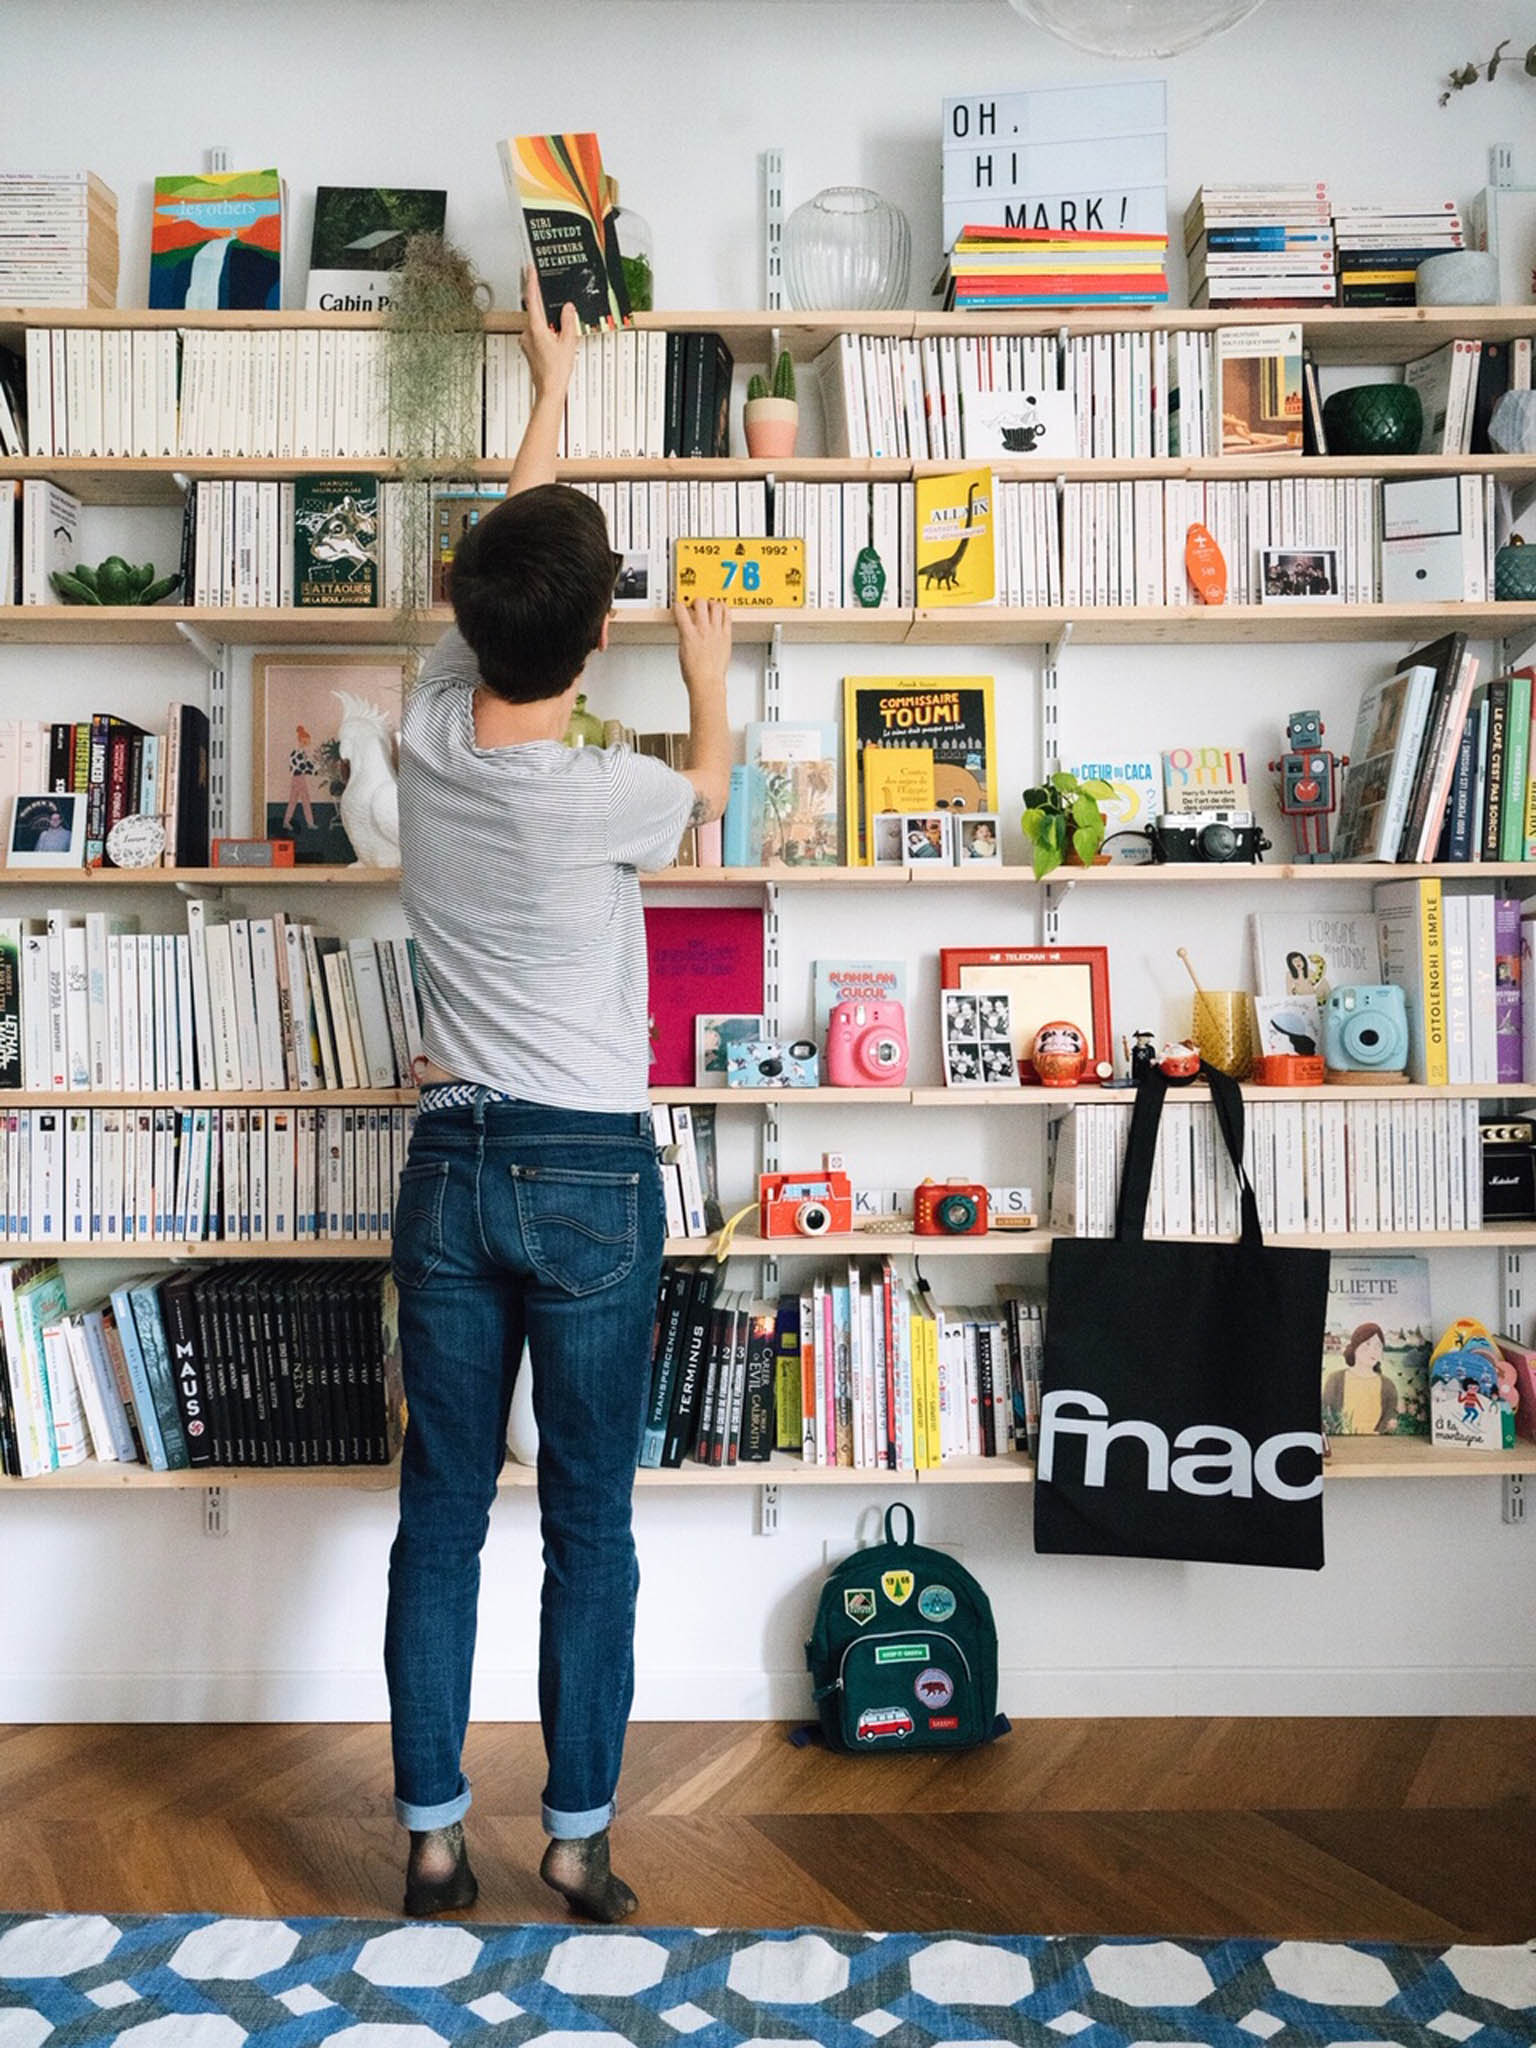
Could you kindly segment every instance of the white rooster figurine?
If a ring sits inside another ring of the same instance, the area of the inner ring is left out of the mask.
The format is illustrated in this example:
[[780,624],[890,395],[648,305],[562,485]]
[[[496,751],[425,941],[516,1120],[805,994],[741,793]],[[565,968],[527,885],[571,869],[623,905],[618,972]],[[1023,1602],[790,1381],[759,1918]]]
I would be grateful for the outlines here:
[[341,821],[360,865],[390,867],[400,865],[398,796],[392,731],[387,714],[353,694],[339,690],[332,693],[343,707],[337,748],[349,772],[339,803]]

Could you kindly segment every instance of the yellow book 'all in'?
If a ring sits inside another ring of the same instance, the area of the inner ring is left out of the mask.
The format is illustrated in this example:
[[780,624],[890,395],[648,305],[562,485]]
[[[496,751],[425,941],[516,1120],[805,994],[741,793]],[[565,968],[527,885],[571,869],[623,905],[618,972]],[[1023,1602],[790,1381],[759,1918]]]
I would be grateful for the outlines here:
[[990,467],[933,476],[920,476],[916,481],[916,564],[917,600],[919,607],[991,604],[994,599],[993,487]]

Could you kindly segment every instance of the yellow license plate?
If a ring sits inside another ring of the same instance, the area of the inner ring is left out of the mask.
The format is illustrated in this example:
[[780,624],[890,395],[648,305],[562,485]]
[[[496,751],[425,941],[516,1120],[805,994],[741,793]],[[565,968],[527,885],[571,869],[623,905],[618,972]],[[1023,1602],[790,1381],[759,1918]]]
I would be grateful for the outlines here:
[[773,539],[724,537],[679,539],[674,543],[676,595],[686,599],[717,600],[736,608],[800,607],[804,606],[805,550],[802,538]]

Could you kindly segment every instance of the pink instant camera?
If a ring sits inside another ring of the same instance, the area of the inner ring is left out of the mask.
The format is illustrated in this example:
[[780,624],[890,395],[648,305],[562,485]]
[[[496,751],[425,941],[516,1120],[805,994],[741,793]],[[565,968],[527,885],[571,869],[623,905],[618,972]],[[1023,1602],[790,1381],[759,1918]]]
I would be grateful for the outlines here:
[[846,1000],[835,1005],[830,1014],[827,1043],[827,1076],[830,1087],[867,1087],[900,1086],[907,1076],[908,1044],[903,1007],[898,1002]]

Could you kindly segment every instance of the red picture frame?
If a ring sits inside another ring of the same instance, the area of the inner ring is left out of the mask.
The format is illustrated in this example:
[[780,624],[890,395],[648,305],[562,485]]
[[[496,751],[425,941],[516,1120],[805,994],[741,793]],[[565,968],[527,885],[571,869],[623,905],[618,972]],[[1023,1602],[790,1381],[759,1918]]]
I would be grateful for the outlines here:
[[1008,989],[1013,999],[1014,1048],[1023,1084],[1041,1085],[1029,1055],[1036,1031],[1047,1021],[1068,1020],[1083,1029],[1092,1049],[1083,1082],[1091,1086],[1097,1079],[1094,1069],[1099,1062],[1112,1060],[1107,947],[948,947],[940,949],[941,988]]

